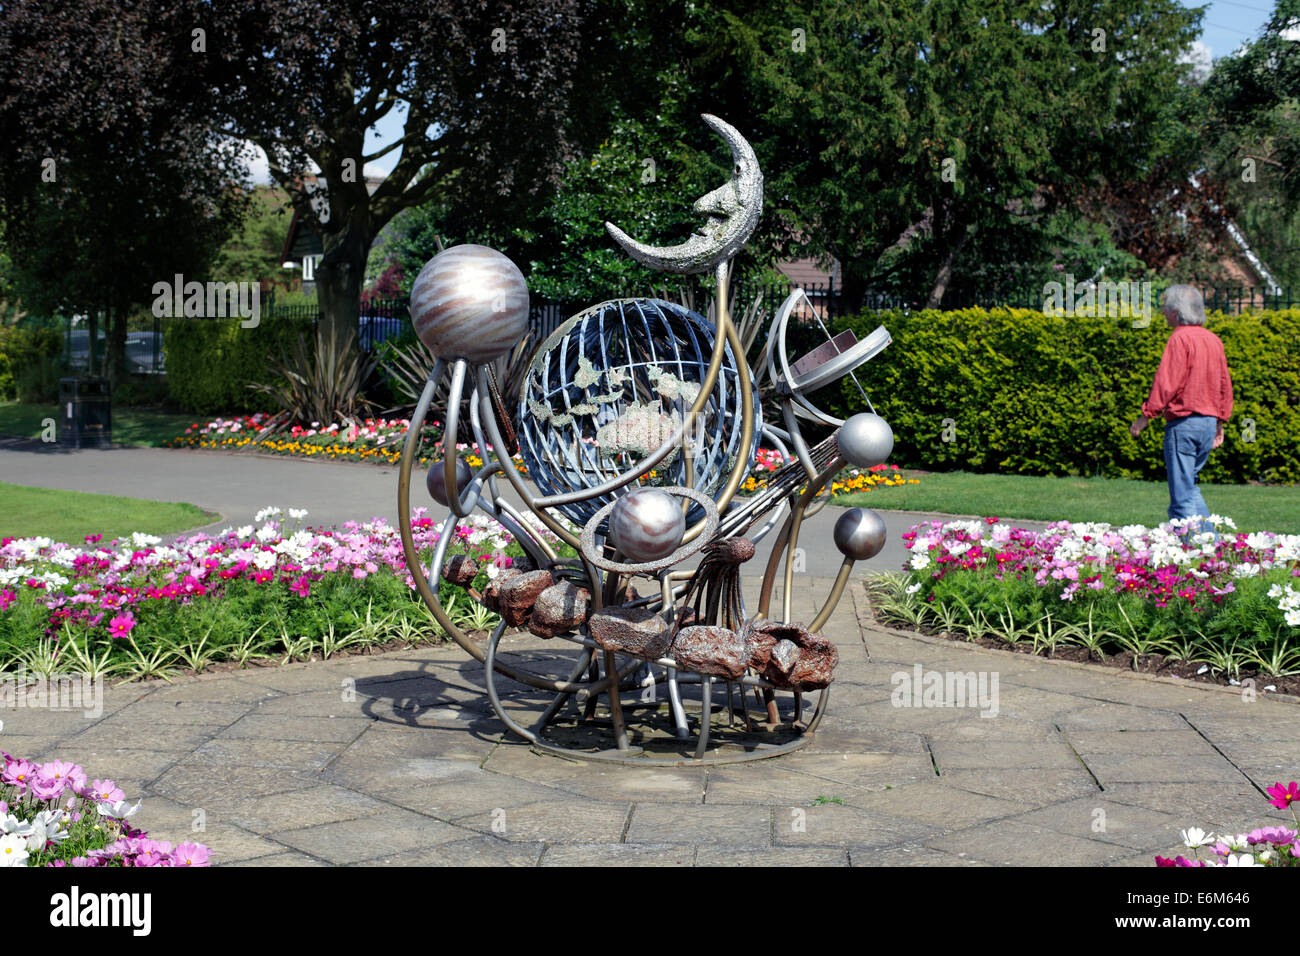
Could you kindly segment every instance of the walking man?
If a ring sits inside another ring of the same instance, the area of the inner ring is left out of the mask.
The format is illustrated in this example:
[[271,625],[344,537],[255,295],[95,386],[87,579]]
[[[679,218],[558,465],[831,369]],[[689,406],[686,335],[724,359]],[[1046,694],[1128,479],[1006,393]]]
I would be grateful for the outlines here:
[[1169,520],[1210,514],[1198,486],[1198,476],[1212,450],[1223,444],[1225,423],[1231,416],[1233,404],[1232,385],[1222,341],[1204,327],[1205,315],[1202,293],[1190,285],[1173,285],[1165,293],[1162,312],[1172,330],[1141,415],[1132,424],[1129,431],[1136,439],[1151,419],[1162,414],[1165,418],[1164,451],[1170,493]]

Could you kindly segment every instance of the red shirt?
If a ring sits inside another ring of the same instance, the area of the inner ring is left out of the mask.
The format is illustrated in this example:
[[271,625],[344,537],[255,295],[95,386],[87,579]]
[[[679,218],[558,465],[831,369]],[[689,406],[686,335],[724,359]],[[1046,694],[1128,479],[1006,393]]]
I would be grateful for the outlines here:
[[1180,325],[1173,329],[1167,343],[1148,398],[1141,409],[1144,416],[1154,418],[1163,413],[1167,421],[1195,414],[1211,416],[1225,423],[1231,416],[1233,405],[1233,390],[1223,345],[1220,339],[1202,326]]

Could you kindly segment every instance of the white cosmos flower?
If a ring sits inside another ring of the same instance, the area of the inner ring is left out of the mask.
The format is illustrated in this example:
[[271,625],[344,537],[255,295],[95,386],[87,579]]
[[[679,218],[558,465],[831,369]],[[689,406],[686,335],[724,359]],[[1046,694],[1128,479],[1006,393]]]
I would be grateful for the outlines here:
[[274,551],[259,551],[252,559],[252,564],[260,570],[270,570],[277,565],[278,559]]
[[1300,627],[1300,610],[1291,610],[1286,612],[1285,611],[1284,619],[1286,624],[1290,627]]
[[161,543],[162,539],[157,536],[138,532],[134,532],[131,536],[132,543],[138,548],[144,548],[153,546]]
[[7,867],[25,866],[29,855],[25,841],[16,835],[7,834],[0,837],[0,868]]
[[1232,573],[1235,578],[1257,577],[1262,569],[1259,564],[1251,563],[1243,563],[1233,568]]
[[258,540],[264,543],[278,536],[279,532],[272,524],[265,524],[257,530],[255,535]]
[[274,506],[270,506],[259,511],[255,515],[255,522],[260,523],[271,517],[279,516],[282,513],[280,508]]
[[921,589],[922,585],[918,582],[910,586],[905,589],[907,594],[911,595],[917,593]]
[[1180,831],[1185,846],[1195,849],[1209,844],[1215,841],[1214,835],[1199,828],[1193,827]]
[[1248,853],[1243,853],[1239,855],[1229,854],[1224,864],[1227,867],[1252,867],[1257,865],[1256,861],[1252,855]]
[[924,554],[914,554],[909,563],[913,570],[923,570],[930,565],[930,558]]
[[252,535],[254,529],[253,525],[246,525],[238,527],[235,532],[236,536],[242,541]]
[[300,520],[308,515],[309,512],[305,509],[289,509],[288,513],[290,517],[296,520]]
[[60,843],[68,837],[68,832],[66,828],[67,814],[58,810],[46,810],[38,813],[32,822],[32,831],[27,840],[27,850],[32,851],[37,851],[43,848],[47,842]]
[[20,819],[12,814],[7,814],[0,817],[0,834],[11,834],[26,838],[32,831],[32,825],[28,822]]
[[125,799],[112,803],[102,802],[97,806],[101,815],[116,819],[123,820],[135,815],[139,810],[142,804],[142,800],[138,800],[134,805],[130,805]]

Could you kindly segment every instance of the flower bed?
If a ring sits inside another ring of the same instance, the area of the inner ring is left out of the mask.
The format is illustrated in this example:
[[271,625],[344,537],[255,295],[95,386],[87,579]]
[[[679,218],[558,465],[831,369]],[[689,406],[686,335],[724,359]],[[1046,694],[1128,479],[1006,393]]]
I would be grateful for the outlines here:
[[884,620],[1051,655],[1069,647],[1081,649],[1079,656],[1103,659],[1118,657],[1136,669],[1168,669],[1179,676],[1211,676],[1234,682],[1252,674],[1272,679],[1271,688],[1300,693],[1300,588],[1300,535],[1234,534],[1231,520],[1213,516],[1208,520],[1217,530],[1181,536],[1186,524],[1166,524],[1156,528],[1058,522],[1041,532],[1011,527],[993,518],[976,521],[933,521],[913,526],[903,539],[911,554],[903,575],[888,575],[874,582],[878,612]]
[[[1286,867],[1300,866],[1300,831],[1281,826],[1256,828],[1251,833],[1214,835],[1194,827],[1180,832],[1186,846],[1194,851],[1191,860],[1180,855],[1173,859],[1155,857],[1156,866],[1165,867],[1204,867],[1208,866],[1241,867],[1255,866]],[[1296,814],[1295,803],[1300,800],[1300,784],[1293,781],[1285,786],[1279,782],[1267,788],[1270,803],[1278,809],[1289,809],[1296,824],[1300,828],[1300,819]],[[1206,859],[1200,856],[1205,847],[1211,855]]]
[[296,425],[288,430],[259,438],[258,433],[271,416],[259,413],[229,419],[219,418],[203,424],[196,423],[188,427],[183,435],[165,442],[166,447],[259,451],[266,453],[332,460],[377,461],[387,465],[399,462],[409,419],[369,419],[348,425],[312,423],[306,428]]
[[[918,479],[905,477],[896,465],[881,464],[865,469],[845,469],[832,481],[831,490],[832,495],[848,494],[871,490],[876,487],[884,486],[888,487],[919,483]],[[760,448],[752,471],[740,488],[741,494],[752,494],[762,489],[770,476],[784,467],[787,463],[776,450]]]
[[[375,646],[396,640],[412,643],[438,639],[439,633],[417,596],[404,562],[399,533],[380,518],[327,531],[300,526],[307,512],[269,508],[256,515],[260,525],[228,529],[217,535],[197,534],[166,545],[159,538],[141,534],[105,543],[92,534],[83,548],[38,537],[0,541],[0,671],[24,670],[37,676],[70,672],[128,678],[157,677],[181,667],[196,672],[215,664],[298,659]],[[499,524],[481,515],[460,521],[448,553],[465,553],[479,559],[481,584],[524,552]],[[492,626],[496,618],[479,607],[457,607],[453,599],[464,594],[447,584],[444,596],[458,622],[475,630]],[[413,512],[414,541],[426,560],[439,536],[435,523],[422,507]]]
[[69,867],[172,867],[209,865],[210,848],[189,841],[177,845],[153,840],[127,822],[140,809],[140,802],[130,805],[112,779],[89,780],[80,766],[56,760],[38,764],[0,752],[4,764],[0,772],[0,867],[24,866]]
[[[270,416],[260,414],[215,420],[189,426],[183,435],[165,442],[166,447],[256,451],[266,453],[329,460],[368,461],[391,465],[399,464],[409,419],[369,419],[350,425],[312,423],[310,427],[294,426],[287,431],[259,438],[258,433]],[[905,478],[898,466],[881,464],[868,469],[846,469],[832,482],[832,494],[847,494],[870,490],[877,487],[920,483],[917,478]],[[753,469],[738,491],[742,494],[752,494],[764,488],[768,477],[787,464],[776,450],[760,448]],[[477,446],[460,443],[457,448],[461,458],[473,469],[481,466],[484,460]],[[515,468],[523,475],[528,473],[520,455],[514,455]],[[653,470],[646,477],[647,482],[654,484],[658,476]],[[432,456],[420,455],[419,464],[427,464]]]

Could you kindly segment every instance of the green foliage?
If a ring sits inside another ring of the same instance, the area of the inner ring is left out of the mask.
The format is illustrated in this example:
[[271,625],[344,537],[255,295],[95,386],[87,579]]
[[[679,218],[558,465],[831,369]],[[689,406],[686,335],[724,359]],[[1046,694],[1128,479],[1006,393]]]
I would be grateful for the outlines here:
[[313,336],[303,333],[296,337],[287,349],[282,349],[270,362],[267,369],[270,377],[260,379],[248,386],[255,392],[270,398],[277,414],[270,424],[277,426],[299,423],[343,421],[357,417],[370,406],[362,394],[364,384],[377,364],[375,359],[362,353],[356,346],[356,335],[351,331],[340,334],[335,326],[317,325]]
[[268,358],[289,347],[296,337],[312,328],[310,320],[264,316],[257,328],[241,328],[241,319],[170,319],[163,322],[165,363],[170,397],[180,407],[190,412],[226,414],[279,411],[271,396],[253,392],[248,385],[265,378]]
[[[1136,441],[1127,432],[1147,396],[1169,332],[1157,312],[1147,329],[1133,329],[1129,319],[1055,316],[1024,309],[868,312],[841,322],[863,336],[882,323],[894,339],[886,353],[856,373],[872,401],[896,432],[893,463],[942,471],[961,470],[1032,475],[1084,475],[1165,480],[1161,426],[1155,422]],[[1300,482],[1300,451],[1293,437],[1300,432],[1300,357],[1293,345],[1300,333],[1300,309],[1229,315],[1211,312],[1206,326],[1223,340],[1234,387],[1234,410],[1224,445],[1212,454],[1200,478],[1211,483]],[[862,400],[850,381],[818,398],[823,407],[843,418],[862,410]],[[1253,442],[1247,420],[1254,422]]]
[[24,402],[42,402],[57,397],[58,381],[62,367],[63,336],[56,329],[39,327],[25,328],[0,323],[0,400],[17,399]]

